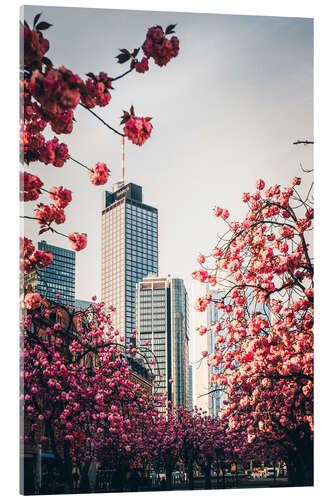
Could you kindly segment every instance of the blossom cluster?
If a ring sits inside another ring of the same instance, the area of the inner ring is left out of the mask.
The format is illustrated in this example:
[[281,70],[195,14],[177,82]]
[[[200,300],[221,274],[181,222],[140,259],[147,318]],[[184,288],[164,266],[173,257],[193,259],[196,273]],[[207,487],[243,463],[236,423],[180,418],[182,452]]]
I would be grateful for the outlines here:
[[150,136],[153,128],[150,122],[146,118],[134,116],[131,116],[126,123],[124,129],[124,133],[132,143],[137,145],[142,146]]
[[53,204],[47,205],[40,203],[35,210],[35,214],[36,218],[41,226],[50,226],[51,223],[54,222],[57,224],[61,224],[65,222],[66,217],[63,209]]
[[72,195],[71,191],[63,188],[63,186],[59,186],[61,187],[52,187],[50,190],[50,196],[53,201],[54,201],[57,208],[66,208],[66,207],[72,200]]
[[110,89],[112,89],[112,79],[106,73],[102,72],[96,76],[91,73],[88,74],[89,78],[81,87],[81,101],[83,105],[89,108],[94,108],[96,105],[102,107],[106,106],[109,102],[111,98]]
[[79,251],[84,249],[87,245],[87,235],[88,234],[84,233],[73,232],[68,235],[68,238],[74,251]]
[[149,29],[146,36],[146,39],[142,47],[144,53],[148,58],[152,57],[157,65],[162,66],[166,65],[170,60],[178,55],[179,49],[179,40],[176,36],[172,36],[171,39],[166,38],[166,34],[160,26],[156,26]]
[[28,164],[33,161],[37,161],[38,160],[47,165],[51,164],[56,167],[62,167],[69,157],[69,154],[67,145],[59,142],[58,138],[55,137],[47,142],[41,133],[31,134],[25,131],[24,138],[24,161]]
[[39,198],[40,193],[40,189],[43,185],[43,182],[37,176],[27,173],[29,172],[20,173],[21,198],[25,201],[33,201]]
[[100,185],[104,185],[107,181],[109,176],[109,170],[106,165],[105,163],[97,162],[95,166],[89,170],[89,174],[92,184],[96,185],[96,186]]
[[148,71],[149,67],[148,59],[145,57],[144,56],[140,62],[139,61],[135,63],[135,70],[140,73],[144,73],[144,72]]
[[24,42],[24,65],[28,67],[32,67],[39,68],[41,67],[43,57],[49,49],[49,41],[43,37],[43,34],[39,31],[35,30],[31,30],[26,23],[21,27],[23,32],[21,36]]
[[20,239],[20,264],[23,269],[24,273],[30,273],[35,270],[39,268],[45,267],[53,263],[53,259],[52,252],[47,252],[44,250],[40,250],[36,249],[31,240],[25,237]]

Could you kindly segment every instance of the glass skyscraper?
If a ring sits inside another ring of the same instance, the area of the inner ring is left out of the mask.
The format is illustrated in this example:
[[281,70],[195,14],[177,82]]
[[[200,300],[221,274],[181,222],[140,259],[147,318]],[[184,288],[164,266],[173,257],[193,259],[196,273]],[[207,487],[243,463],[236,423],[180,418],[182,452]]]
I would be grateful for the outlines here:
[[[76,255],[75,251],[69,250],[49,244],[43,240],[37,244],[39,251],[43,249],[48,252],[52,252],[53,258],[52,264],[44,268],[38,270],[37,287],[37,292],[43,295],[47,295],[47,298],[51,300],[56,300],[65,305],[75,306],[75,271]],[[59,294],[60,298],[56,299],[55,294]]]
[[107,306],[112,305],[116,308],[113,318],[114,328],[119,330],[120,334],[126,339],[127,344],[130,340],[130,336],[135,325],[135,294],[136,284],[150,273],[158,273],[158,210],[142,202],[142,187],[132,183],[125,185],[120,181],[113,186],[112,192],[105,191],[102,213],[102,287],[101,294],[102,300]]
[[[153,365],[153,371],[155,375],[154,389],[159,394],[167,393],[169,399],[174,405],[188,407],[189,403],[189,373],[188,302],[187,293],[182,279],[177,278],[149,276],[136,285],[136,323],[138,342],[143,349],[147,341],[157,360],[157,364]],[[163,374],[162,379],[159,374]]]

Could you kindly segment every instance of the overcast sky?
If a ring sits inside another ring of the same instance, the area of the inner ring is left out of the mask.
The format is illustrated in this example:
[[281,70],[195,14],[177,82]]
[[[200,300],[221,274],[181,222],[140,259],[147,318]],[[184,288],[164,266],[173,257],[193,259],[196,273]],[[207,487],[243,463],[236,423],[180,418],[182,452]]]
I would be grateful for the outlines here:
[[[110,76],[118,76],[126,67],[115,62],[118,49],[139,47],[144,40],[147,28],[156,25],[176,24],[176,34],[180,40],[180,54],[163,68],[154,65],[143,75],[134,72],[114,84],[111,103],[105,108],[95,108],[96,112],[114,127],[119,128],[119,116],[133,104],[137,115],[153,117],[153,134],[141,148],[126,141],[126,182],[133,182],[143,186],[143,201],[159,209],[159,275],[169,274],[184,278],[189,292],[191,288],[191,272],[197,268],[196,257],[199,252],[209,253],[224,225],[211,214],[215,204],[229,209],[232,221],[244,216],[245,207],[240,200],[242,192],[254,190],[256,179],[260,177],[270,184],[287,185],[295,175],[301,175],[299,162],[308,168],[312,166],[312,146],[292,146],[295,139],[313,138],[313,20],[307,19],[248,16],[191,14],[52,7],[25,7],[25,18],[31,25],[34,15],[42,11],[42,19],[54,25],[44,33],[51,43],[48,55],[56,68],[63,65],[82,77],[88,72],[106,71]],[[73,201],[66,209],[67,222],[58,229],[65,233],[75,231],[88,233],[88,248],[77,254],[77,298],[88,299],[95,293],[100,297],[101,199],[105,186],[95,187],[89,181],[87,172],[69,160],[62,169],[32,163],[27,170],[41,177],[45,188],[62,185],[73,191]],[[73,134],[59,136],[66,143],[72,156],[90,167],[98,161],[106,162],[112,172],[107,188],[121,177],[121,138],[106,128],[85,110],[79,106],[76,110]],[[48,243],[70,248],[65,238],[47,233]],[[35,223],[28,223],[24,232],[36,242],[39,238]],[[25,206],[27,216],[36,203],[31,202]],[[47,195],[39,199],[48,204]]]

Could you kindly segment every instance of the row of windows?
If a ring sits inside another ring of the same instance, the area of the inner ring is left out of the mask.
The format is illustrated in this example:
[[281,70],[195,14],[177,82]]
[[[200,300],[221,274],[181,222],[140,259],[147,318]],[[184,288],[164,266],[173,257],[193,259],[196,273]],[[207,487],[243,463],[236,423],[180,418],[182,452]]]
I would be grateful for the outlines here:
[[156,235],[152,236],[153,235],[136,234],[130,233],[126,233],[126,244],[129,245],[140,247],[144,246],[149,248],[152,247],[157,248],[158,246],[158,240]]
[[61,273],[62,275],[75,276],[75,270],[74,268],[60,265],[56,266],[51,265],[49,268],[44,270],[43,273],[43,274],[54,275],[52,276],[57,275]]
[[152,226],[150,227],[139,226],[127,225],[126,228],[126,235],[127,235],[135,239],[139,236],[141,236],[145,238],[146,239],[151,238],[149,239],[154,239],[156,240],[158,236],[158,229]]
[[157,261],[158,254],[158,250],[153,248],[139,248],[135,246],[134,247],[129,245],[127,245],[126,250],[126,255],[128,256],[132,256],[132,257],[137,255],[140,256],[144,255],[148,256],[152,258],[153,256]]
[[152,317],[162,319],[166,318],[165,317],[164,310],[160,311],[157,311],[153,310],[153,313],[151,309],[152,308],[143,308],[141,309],[140,310],[140,317],[143,318]]
[[154,207],[138,206],[129,203],[127,203],[126,206],[126,215],[131,215],[129,214],[140,216],[146,216],[154,218],[157,218],[157,209],[152,210],[150,209]]
[[75,287],[73,286],[68,286],[60,283],[46,282],[48,283],[41,282],[39,284],[38,282],[38,287],[42,289],[57,290],[61,290],[65,291],[70,294],[75,292]]
[[46,251],[52,251],[53,255],[58,255],[66,257],[71,258],[75,261],[75,252],[71,250],[65,249],[60,247],[56,247],[52,245],[50,245],[43,241],[39,242],[38,243],[38,248],[39,250],[43,248]]
[[157,209],[150,210],[154,207],[146,207],[134,205],[133,203],[126,203],[126,215],[131,214],[139,216],[143,216],[145,215],[149,216],[153,218],[157,218]]
[[133,226],[138,225],[142,225],[140,226],[146,225],[158,227],[158,222],[157,217],[154,217],[148,214],[136,214],[126,213],[126,225],[132,224]]
[[158,244],[158,239],[156,235],[154,237],[151,235],[134,234],[127,231],[126,236],[126,243],[127,245],[138,246],[143,245],[157,248]]
[[165,311],[165,304],[157,305],[157,306],[153,303],[147,303],[149,302],[143,303],[141,300],[140,305],[140,311],[142,311],[142,313],[152,312],[153,311],[155,313],[164,313]]

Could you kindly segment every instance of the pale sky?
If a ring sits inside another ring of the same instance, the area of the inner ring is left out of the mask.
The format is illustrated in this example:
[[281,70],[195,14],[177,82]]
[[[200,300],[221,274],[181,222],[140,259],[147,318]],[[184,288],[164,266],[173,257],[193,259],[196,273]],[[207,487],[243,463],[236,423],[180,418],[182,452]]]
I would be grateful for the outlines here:
[[[55,67],[63,65],[82,77],[89,71],[96,73],[103,71],[114,77],[123,72],[128,66],[117,64],[115,58],[119,48],[133,49],[143,43],[147,29],[154,25],[177,24],[176,33],[180,41],[180,54],[165,67],[161,68],[152,63],[149,71],[143,75],[134,72],[115,83],[110,104],[105,108],[94,108],[96,112],[114,127],[119,129],[119,116],[133,104],[138,116],[152,116],[153,131],[151,137],[141,148],[126,141],[126,182],[133,182],[143,186],[143,201],[159,210],[159,275],[170,274],[184,279],[190,293],[192,271],[197,269],[196,258],[199,252],[208,254],[217,241],[217,234],[224,226],[211,214],[214,204],[229,209],[233,221],[245,215],[245,207],[241,200],[241,193],[255,190],[255,180],[260,177],[270,184],[288,185],[295,175],[303,176],[298,163],[307,168],[312,168],[312,146],[293,146],[292,141],[299,139],[313,139],[313,23],[311,19],[176,13],[28,6],[25,10],[25,17],[30,25],[35,14],[43,12],[42,19],[54,25],[44,33],[51,43],[48,55]],[[101,211],[102,191],[121,178],[121,140],[81,107],[76,108],[73,134],[60,136],[60,140],[68,145],[70,154],[87,165],[94,166],[97,161],[105,162],[111,170],[111,178],[107,186],[95,187],[90,183],[87,172],[68,160],[62,169],[33,163],[25,170],[40,176],[46,188],[62,185],[73,191],[73,201],[65,210],[68,221],[57,228],[66,234],[72,231],[88,232],[88,247],[77,254],[76,293],[78,299],[90,299],[93,294],[100,295]],[[65,238],[46,233],[48,243],[70,248]],[[38,238],[37,223],[27,223],[24,233],[36,242]],[[25,215],[31,214],[36,202],[25,203]],[[48,195],[43,195],[39,200],[49,204]],[[307,175],[306,185],[312,180]]]

